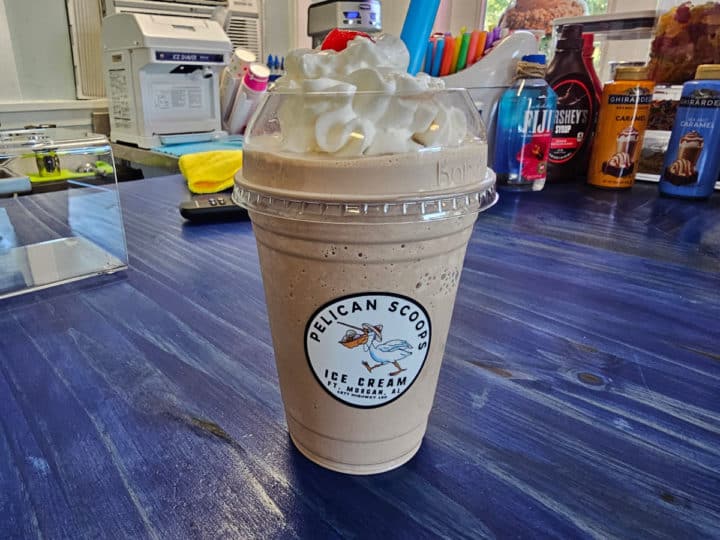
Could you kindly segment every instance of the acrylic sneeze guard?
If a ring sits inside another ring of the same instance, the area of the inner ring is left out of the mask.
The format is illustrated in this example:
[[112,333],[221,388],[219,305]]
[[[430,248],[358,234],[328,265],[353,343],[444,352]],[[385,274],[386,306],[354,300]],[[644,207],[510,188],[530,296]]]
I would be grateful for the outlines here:
[[59,129],[26,129],[22,130],[0,130],[0,299],[76,280],[114,272],[127,268],[128,260],[114,161],[109,141],[104,136]]

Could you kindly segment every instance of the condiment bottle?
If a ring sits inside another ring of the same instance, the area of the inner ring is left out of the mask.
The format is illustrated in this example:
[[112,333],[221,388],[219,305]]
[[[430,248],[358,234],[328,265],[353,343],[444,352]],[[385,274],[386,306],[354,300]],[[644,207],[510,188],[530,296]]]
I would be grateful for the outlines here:
[[588,175],[588,183],[597,187],[610,188],[628,188],[632,187],[636,174],[654,90],[654,82],[648,80],[648,70],[644,67],[617,67],[615,80],[605,85],[602,96],[597,132],[594,138],[592,155]]
[[583,42],[582,33],[582,25],[572,24],[563,26],[557,46],[557,51],[548,69],[546,79],[558,96],[557,112],[549,156],[547,179],[549,183],[578,181],[586,178],[590,155],[590,140],[594,131],[596,114],[599,105],[593,82],[584,61],[582,53]]
[[270,70],[265,66],[259,63],[252,63],[246,72],[233,104],[233,108],[227,123],[227,128],[230,134],[239,134],[243,133],[263,94],[266,92],[270,74]]
[[220,104],[223,123],[227,121],[233,109],[233,104],[240,86],[243,78],[250,64],[256,61],[256,57],[254,53],[243,49],[237,48],[234,52],[229,65],[223,70],[223,74],[220,85]]
[[545,186],[548,154],[553,127],[557,96],[544,79],[546,58],[543,54],[523,56],[517,67],[516,83],[503,94],[499,106],[494,164],[498,185],[503,188],[514,190],[528,190],[539,191]]
[[659,185],[660,193],[667,195],[689,198],[706,198],[711,195],[720,173],[720,65],[702,65],[697,68],[695,79],[684,84],[680,102],[664,163]]

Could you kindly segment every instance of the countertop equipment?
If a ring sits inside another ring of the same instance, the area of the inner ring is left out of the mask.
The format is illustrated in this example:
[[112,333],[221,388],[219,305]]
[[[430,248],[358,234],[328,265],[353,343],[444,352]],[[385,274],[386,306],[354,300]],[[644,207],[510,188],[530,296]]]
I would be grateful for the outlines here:
[[221,129],[219,98],[219,76],[232,51],[232,44],[220,25],[216,21],[132,13],[122,13],[109,16],[103,20],[102,36],[105,83],[108,93],[110,112],[111,140],[149,148],[164,144],[207,141],[226,135]]
[[335,28],[373,33],[382,31],[381,8],[381,0],[357,1],[349,1],[327,0],[312,4],[308,8],[308,34],[312,39],[313,48],[319,46],[329,31]]

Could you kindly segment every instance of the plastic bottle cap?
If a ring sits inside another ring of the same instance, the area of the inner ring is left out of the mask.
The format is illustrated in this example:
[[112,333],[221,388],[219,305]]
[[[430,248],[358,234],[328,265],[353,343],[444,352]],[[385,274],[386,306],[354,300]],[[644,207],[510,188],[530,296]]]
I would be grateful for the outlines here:
[[615,80],[649,80],[649,75],[648,68],[644,66],[620,66],[616,68],[615,75]]
[[270,74],[269,68],[259,63],[252,63],[244,77],[244,84],[252,90],[259,91],[263,91],[266,89]]
[[706,64],[698,66],[696,73],[695,79],[700,80],[720,80],[720,64]]
[[251,63],[256,61],[256,56],[253,52],[240,48],[234,50],[233,55],[243,62],[247,63]]
[[557,45],[557,49],[582,49],[583,45],[583,26],[580,24],[569,24],[562,27],[561,33]]
[[528,62],[542,65],[546,65],[546,56],[543,54],[532,54],[523,56],[521,60],[525,62]]

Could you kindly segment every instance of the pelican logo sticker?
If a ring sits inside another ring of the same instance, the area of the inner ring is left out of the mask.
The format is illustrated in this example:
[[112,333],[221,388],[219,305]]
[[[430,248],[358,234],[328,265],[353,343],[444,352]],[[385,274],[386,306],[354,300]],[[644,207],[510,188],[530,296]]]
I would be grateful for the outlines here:
[[389,293],[366,293],[339,298],[319,308],[308,322],[305,334],[305,351],[312,371],[321,386],[337,400],[354,407],[371,408],[383,406],[398,398],[410,388],[422,370],[429,350],[431,338],[431,324],[426,309],[410,298]]

